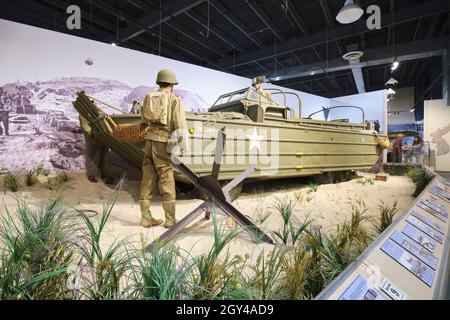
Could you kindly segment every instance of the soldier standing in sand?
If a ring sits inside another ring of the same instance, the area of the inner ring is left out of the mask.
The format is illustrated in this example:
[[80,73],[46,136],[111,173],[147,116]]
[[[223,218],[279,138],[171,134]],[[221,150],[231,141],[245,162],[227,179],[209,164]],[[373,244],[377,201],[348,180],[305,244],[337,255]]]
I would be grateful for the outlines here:
[[[3,89],[4,88],[0,87],[0,111],[3,110],[3,106],[5,105],[5,96],[3,94]],[[4,134],[3,133],[3,130],[1,126],[0,127],[0,135]]]
[[89,181],[93,183],[98,183],[97,177],[103,178],[107,170],[108,166],[107,158],[108,148],[101,145],[95,138],[92,132],[92,128],[90,124],[84,117],[80,116],[79,119],[82,131],[83,131],[85,139],[85,160],[86,174]]
[[[142,166],[142,178],[140,194],[141,226],[148,228],[154,226],[162,224],[163,220],[153,218],[150,211],[150,205],[153,194],[153,186],[158,179],[162,205],[165,213],[165,220],[164,227],[169,228],[177,223],[175,216],[175,202],[176,196],[174,175],[171,155],[173,148],[177,145],[183,146],[186,141],[184,133],[187,127],[184,108],[182,100],[173,93],[173,86],[179,84],[176,76],[171,70],[163,69],[158,72],[156,83],[159,85],[159,91],[146,94],[141,112],[142,119],[150,128],[149,132],[145,138],[144,159]],[[173,136],[176,132],[180,135],[176,138]]]
[[[9,136],[9,114],[11,111],[11,104],[9,99],[6,100],[6,104],[4,101],[4,97],[2,96],[1,100],[0,113],[0,123],[3,123],[5,135],[8,136]],[[0,134],[3,134],[3,129],[2,131],[0,126]]]

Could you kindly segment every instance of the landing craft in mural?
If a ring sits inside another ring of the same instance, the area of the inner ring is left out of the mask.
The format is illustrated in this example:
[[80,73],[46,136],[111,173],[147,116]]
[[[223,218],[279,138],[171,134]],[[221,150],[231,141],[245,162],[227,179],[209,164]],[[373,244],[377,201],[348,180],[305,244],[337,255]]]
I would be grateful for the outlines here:
[[[206,112],[210,105],[200,96],[185,90],[178,89],[174,89],[173,91],[175,95],[176,95],[182,99],[187,111],[198,112]],[[140,86],[133,89],[122,101],[121,106],[124,111],[130,111],[129,105],[132,105],[133,101],[143,101],[145,96],[150,92],[154,92],[158,91],[159,87]]]
[[[41,164],[48,170],[84,171],[84,139],[79,124],[78,113],[74,110],[72,103],[76,92],[82,91],[111,105],[120,106],[124,112],[130,111],[134,97],[138,99],[143,92],[154,91],[154,88],[142,86],[133,88],[124,83],[117,81],[91,77],[65,77],[46,81],[8,83],[0,87],[0,168],[8,168],[11,172],[21,173],[32,169]],[[178,94],[185,100],[187,110],[197,111],[207,109],[208,105],[199,95],[185,90],[176,90]],[[107,113],[117,113],[117,110],[104,108]],[[94,63],[92,59],[87,58],[85,64]]]
[[436,157],[437,156],[442,156],[447,154],[450,152],[450,148],[449,143],[442,137],[445,135],[450,132],[450,122],[447,126],[440,128],[434,132],[430,134],[432,138],[431,142],[437,145]]

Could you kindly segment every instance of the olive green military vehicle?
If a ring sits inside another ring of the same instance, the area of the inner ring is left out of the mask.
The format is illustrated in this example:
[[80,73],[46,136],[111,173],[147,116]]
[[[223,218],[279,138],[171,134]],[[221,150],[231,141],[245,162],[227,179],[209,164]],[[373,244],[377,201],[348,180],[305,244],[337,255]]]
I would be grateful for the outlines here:
[[[298,103],[298,110],[301,115],[301,99],[294,93],[271,89],[272,95],[283,102],[277,103],[268,99],[252,87],[221,95],[207,112],[187,112],[188,136],[188,148],[179,159],[199,176],[210,174],[215,150],[217,131],[224,128],[226,136],[226,140],[219,180],[229,180],[236,177],[252,164],[256,164],[256,170],[249,178],[262,180],[306,176],[365,169],[371,168],[380,158],[382,150],[379,145],[380,137],[373,129],[373,124],[364,121],[364,112],[361,108],[362,123],[351,123],[344,119],[337,121],[328,121],[297,117],[293,109],[286,105],[287,97],[292,94]],[[135,167],[140,168],[143,158],[143,144],[126,144],[114,137],[103,114],[90,98],[80,91],[74,105],[78,112],[90,122],[96,139],[102,144],[108,147]],[[140,114],[114,114],[109,117],[117,124],[135,123],[140,120]],[[176,180],[186,182],[183,176],[176,174]]]

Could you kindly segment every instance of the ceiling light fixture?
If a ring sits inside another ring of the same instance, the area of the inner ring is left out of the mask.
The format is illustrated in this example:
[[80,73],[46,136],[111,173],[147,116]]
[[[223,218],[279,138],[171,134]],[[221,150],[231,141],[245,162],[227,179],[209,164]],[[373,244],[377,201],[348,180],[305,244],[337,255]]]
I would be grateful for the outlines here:
[[394,86],[395,86],[399,83],[398,82],[395,78],[391,77],[385,84],[385,86],[389,87]]
[[339,23],[344,24],[349,24],[355,22],[360,19],[364,12],[361,8],[361,7],[357,5],[352,1],[354,0],[346,0],[344,5],[339,12],[336,17],[336,19]]
[[397,93],[391,88],[390,87],[387,91],[387,95],[390,96],[394,95]]
[[396,59],[395,59],[392,65],[391,70],[391,71],[395,71],[398,67],[399,65],[399,61]]

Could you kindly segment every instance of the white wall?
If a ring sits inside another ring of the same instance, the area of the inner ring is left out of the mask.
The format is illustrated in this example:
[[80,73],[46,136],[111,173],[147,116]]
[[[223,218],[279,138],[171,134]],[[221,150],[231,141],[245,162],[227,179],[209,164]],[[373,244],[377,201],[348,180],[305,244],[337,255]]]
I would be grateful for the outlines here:
[[[211,105],[219,95],[225,92],[239,89],[249,85],[250,79],[182,62],[154,55],[144,53],[120,47],[115,47],[102,43],[4,20],[0,20],[0,85],[14,81],[27,82],[45,81],[65,76],[76,77],[98,77],[120,81],[132,87],[145,85],[154,87],[156,74],[160,68],[170,68],[175,71],[180,82],[179,88],[201,95]],[[91,58],[95,64],[88,66],[84,62],[87,58]]]
[[[334,98],[330,100],[330,105],[335,106],[340,106],[344,105],[361,107],[365,113],[365,120],[372,120],[370,121],[378,120],[380,124],[380,132],[387,133],[387,113],[386,90],[380,90],[365,93],[340,97]],[[342,108],[332,109],[330,115],[331,119],[345,118],[357,123],[361,122],[361,113],[358,109]]]
[[[297,93],[300,97],[301,101],[301,117],[307,117],[312,113],[330,105],[330,99],[300,91],[285,88],[277,85],[268,84],[263,86],[263,88],[276,88],[285,91]],[[291,95],[286,95],[287,105],[295,110],[297,116],[299,116],[298,101],[296,97]],[[283,98],[279,95],[274,95],[274,100],[279,103],[284,103]],[[318,113],[311,118],[316,119],[324,120],[324,116],[323,113]]]
[[[430,149],[434,151],[435,155],[435,170],[440,171],[450,171],[450,108],[447,107],[444,100],[432,100],[424,102],[424,141],[431,141],[430,145]],[[433,142],[433,136],[435,136],[435,141]],[[443,140],[436,139],[440,137]]]
[[[163,68],[170,68],[176,73],[180,84],[176,87],[183,98],[187,111],[205,110],[222,94],[248,87],[252,83],[250,79],[166,58],[77,37],[0,19],[0,86],[6,90],[1,94],[14,102],[9,136],[0,136],[0,143],[4,147],[0,162],[0,167],[5,167],[17,172],[30,169],[39,164],[44,164],[46,168],[73,171],[84,170],[83,156],[81,152],[83,142],[82,135],[68,130],[58,131],[55,127],[44,121],[46,113],[50,110],[62,111],[76,125],[79,116],[72,105],[77,91],[84,90],[94,97],[113,106],[128,110],[131,103],[130,98],[155,86],[155,78],[158,71]],[[296,92],[302,99],[304,116],[329,104],[329,99],[293,90],[287,90]],[[22,116],[27,118],[27,123],[18,123],[22,98],[28,100],[28,104],[35,108],[37,113],[29,112]],[[67,159],[64,147],[69,141],[78,148]],[[296,97],[288,96],[288,104],[298,112]],[[55,149],[51,142],[54,138],[60,139]],[[117,112],[102,105],[100,106],[107,112]],[[35,135],[38,130],[41,134]]]
[[[388,102],[388,113],[392,111],[392,114],[388,116],[388,125],[409,124],[415,124],[415,116],[414,112],[409,112],[414,105],[414,87],[406,87],[408,88],[395,89],[396,93],[394,99]],[[394,112],[400,112],[400,114],[394,114]]]

